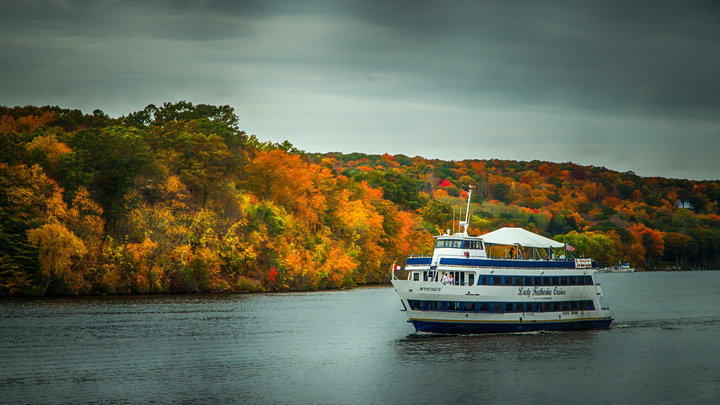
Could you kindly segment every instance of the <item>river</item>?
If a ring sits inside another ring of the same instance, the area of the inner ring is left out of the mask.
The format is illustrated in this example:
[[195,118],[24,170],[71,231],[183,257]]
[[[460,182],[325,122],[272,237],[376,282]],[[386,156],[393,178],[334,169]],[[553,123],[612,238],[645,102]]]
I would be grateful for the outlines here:
[[361,288],[344,291],[278,294],[238,294],[18,299],[0,299],[0,403],[272,403],[335,404],[550,403],[557,404],[720,403],[720,271],[603,274],[598,275],[605,293],[604,305],[611,307],[615,321],[610,330],[496,335],[451,336],[415,334],[392,287]]

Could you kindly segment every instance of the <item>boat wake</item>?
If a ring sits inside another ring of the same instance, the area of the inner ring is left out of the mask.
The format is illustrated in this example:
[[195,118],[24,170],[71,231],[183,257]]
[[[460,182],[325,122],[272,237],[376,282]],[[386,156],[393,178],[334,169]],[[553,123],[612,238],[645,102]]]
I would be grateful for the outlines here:
[[681,330],[691,327],[711,327],[720,325],[720,319],[713,317],[704,317],[700,318],[686,318],[662,319],[642,321],[632,321],[624,323],[613,324],[611,329],[624,329],[628,328],[643,329]]

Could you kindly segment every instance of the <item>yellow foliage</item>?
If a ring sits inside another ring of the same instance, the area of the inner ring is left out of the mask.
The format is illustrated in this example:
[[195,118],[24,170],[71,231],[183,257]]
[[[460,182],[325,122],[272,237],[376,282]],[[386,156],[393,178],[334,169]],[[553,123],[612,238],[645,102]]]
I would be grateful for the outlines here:
[[82,288],[83,284],[80,280],[74,266],[87,251],[84,242],[60,223],[50,223],[34,229],[27,231],[28,240],[34,246],[38,248],[38,257],[40,264],[41,274],[45,282],[43,295],[51,282],[55,280],[73,279],[72,287]]
[[345,285],[350,281],[348,277],[352,271],[356,269],[358,265],[345,251],[341,246],[334,246],[328,251],[328,256],[323,266],[323,272],[327,274],[327,278],[331,286],[335,288],[339,288]]
[[104,236],[104,220],[102,216],[103,212],[102,208],[90,198],[88,190],[84,187],[80,187],[73,200],[70,209],[67,210],[63,219],[67,226],[77,235],[83,239],[88,247],[98,248]]
[[185,189],[184,184],[183,186],[182,182],[178,176],[169,176],[166,181],[165,184],[165,188],[167,192],[172,193],[176,193],[180,191]]
[[437,201],[447,198],[449,196],[446,190],[442,188],[439,188],[432,191],[432,198]]
[[50,162],[57,163],[62,155],[72,152],[72,149],[64,143],[58,141],[56,135],[51,134],[46,136],[38,136],[26,144],[26,149],[31,151],[36,149],[42,151]]

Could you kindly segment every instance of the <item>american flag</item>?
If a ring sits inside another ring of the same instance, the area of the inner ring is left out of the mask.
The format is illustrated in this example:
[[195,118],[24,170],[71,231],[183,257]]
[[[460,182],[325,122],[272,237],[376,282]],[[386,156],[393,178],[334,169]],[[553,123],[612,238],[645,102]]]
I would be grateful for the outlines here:
[[572,245],[568,244],[566,246],[566,250],[572,252],[576,250]]

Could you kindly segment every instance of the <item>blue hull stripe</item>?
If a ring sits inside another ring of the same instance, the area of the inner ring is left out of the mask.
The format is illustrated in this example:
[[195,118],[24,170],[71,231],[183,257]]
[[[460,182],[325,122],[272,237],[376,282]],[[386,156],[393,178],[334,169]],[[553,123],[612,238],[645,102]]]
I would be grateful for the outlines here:
[[431,263],[432,258],[430,257],[416,257],[412,258],[408,258],[406,262],[407,265],[430,265]]
[[411,320],[411,321],[417,332],[424,332],[456,334],[497,333],[538,331],[563,331],[597,329],[608,329],[613,319],[611,318],[601,319],[555,322],[518,322],[496,323],[474,323],[431,321],[425,320]]

